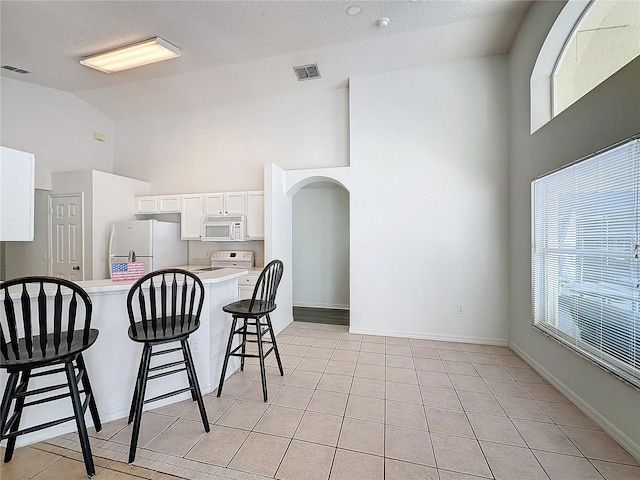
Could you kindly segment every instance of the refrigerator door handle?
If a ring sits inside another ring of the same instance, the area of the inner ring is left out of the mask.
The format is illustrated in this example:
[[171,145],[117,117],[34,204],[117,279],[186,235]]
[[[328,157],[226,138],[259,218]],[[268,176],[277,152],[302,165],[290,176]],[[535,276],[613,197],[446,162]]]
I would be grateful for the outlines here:
[[129,251],[128,262],[136,262],[136,254],[134,250],[132,249]]
[[112,224],[109,240],[109,256],[110,258],[114,256],[112,248],[114,235],[115,233],[115,228]]

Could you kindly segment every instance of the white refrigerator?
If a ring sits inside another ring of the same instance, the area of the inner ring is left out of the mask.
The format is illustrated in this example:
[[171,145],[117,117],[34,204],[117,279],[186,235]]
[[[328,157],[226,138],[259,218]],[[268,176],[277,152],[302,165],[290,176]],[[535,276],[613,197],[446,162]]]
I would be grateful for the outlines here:
[[109,270],[111,277],[113,270],[111,266],[115,263],[122,263],[134,261],[145,263],[145,273],[160,269],[180,266],[188,264],[187,253],[187,242],[180,239],[180,224],[176,223],[153,220],[135,220],[119,222],[112,224],[109,245]]

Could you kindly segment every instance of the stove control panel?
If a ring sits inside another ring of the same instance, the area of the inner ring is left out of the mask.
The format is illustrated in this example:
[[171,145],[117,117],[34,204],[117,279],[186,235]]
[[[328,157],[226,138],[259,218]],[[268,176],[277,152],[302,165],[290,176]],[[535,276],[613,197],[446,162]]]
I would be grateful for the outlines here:
[[250,267],[254,266],[254,251],[213,251],[210,257],[212,266],[235,266]]

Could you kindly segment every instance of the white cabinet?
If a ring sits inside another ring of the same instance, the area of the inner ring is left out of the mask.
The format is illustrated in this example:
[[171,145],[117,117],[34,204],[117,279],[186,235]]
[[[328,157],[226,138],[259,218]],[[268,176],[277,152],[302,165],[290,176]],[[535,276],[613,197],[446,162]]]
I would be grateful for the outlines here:
[[181,240],[200,240],[202,232],[203,200],[204,196],[200,194],[194,194],[190,195],[181,195]]
[[249,271],[247,275],[238,278],[238,296],[239,300],[247,299],[251,298],[256,284],[261,272],[259,271]]
[[0,147],[0,241],[34,241],[34,207],[35,191],[34,187],[35,171],[35,158],[33,154],[4,147]]
[[153,196],[143,196],[139,197],[134,197],[134,214],[140,214],[157,213],[157,197]]
[[204,194],[204,215],[224,215],[225,208],[224,205],[224,193],[214,193],[210,194]]
[[150,215],[168,213],[181,213],[181,239],[186,240],[201,240],[202,217],[208,215],[221,215],[234,216],[247,215],[247,240],[264,240],[264,191],[251,191],[249,192],[233,192],[175,195],[167,195],[139,196],[135,197],[134,213]]
[[231,192],[227,193],[216,193],[204,194],[204,215],[227,215],[231,216],[238,215],[245,215],[247,207],[247,192]]
[[166,195],[164,196],[158,196],[158,213],[181,213],[181,195]]
[[225,215],[242,215],[246,214],[247,192],[235,192],[233,193],[225,193]]
[[264,191],[251,191],[247,193],[247,236],[248,240],[264,240]]
[[135,198],[134,211],[135,214],[149,214],[172,213],[180,213],[181,204],[180,203],[180,195],[162,195],[160,196],[140,196]]

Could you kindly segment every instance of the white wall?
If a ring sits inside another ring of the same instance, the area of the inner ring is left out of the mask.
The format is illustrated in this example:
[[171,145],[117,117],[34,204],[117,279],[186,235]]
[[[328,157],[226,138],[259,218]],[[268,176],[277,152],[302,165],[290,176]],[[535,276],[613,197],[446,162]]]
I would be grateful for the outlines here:
[[640,393],[532,328],[530,229],[530,182],[535,177],[607,146],[640,131],[640,58],[634,61],[533,134],[529,134],[530,105],[529,100],[529,81],[540,47],[563,5],[555,2],[536,2],[527,15],[514,44],[510,58],[511,84],[510,208],[510,344],[579,406],[590,414],[630,451],[640,458]]
[[302,95],[276,98],[162,115],[152,115],[115,121],[117,141],[114,157],[114,171],[118,174],[150,181],[153,193],[186,193],[255,190],[263,190],[264,163],[274,162],[286,169],[343,166],[348,164],[348,93],[346,88]]
[[275,164],[269,163],[264,166],[265,231],[265,237],[264,248],[265,264],[277,258],[282,261],[284,267],[282,279],[278,288],[276,300],[278,307],[271,315],[273,328],[277,334],[293,321],[292,302],[292,227],[291,223],[292,213],[292,204],[291,197],[287,195],[286,184],[286,172]]
[[[36,171],[35,186],[40,189],[51,189],[51,172],[93,169],[111,172],[113,168],[113,123],[108,117],[75,96],[65,92],[7,78],[0,77],[1,100],[0,105],[0,136],[3,146],[34,153],[36,161]],[[93,131],[106,135],[106,142],[100,142],[93,139]]]
[[0,281],[1,281],[5,279],[5,242],[0,242]]
[[5,280],[27,275],[48,275],[49,256],[48,241],[48,199],[50,192],[49,190],[36,189],[35,194],[34,217],[34,240],[30,242],[5,242]]
[[[508,338],[508,207],[508,61],[504,55],[429,66],[418,69],[352,78],[350,82],[351,132],[351,331],[504,344]],[[457,305],[462,305],[464,314],[457,314]]]
[[349,309],[349,194],[344,188],[331,184],[320,186],[316,183],[303,188],[296,193],[292,200],[293,294],[293,305],[308,307]]

